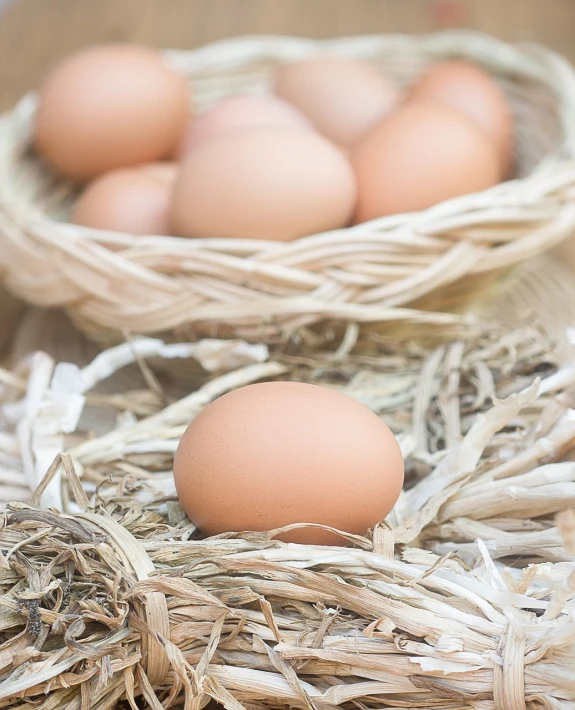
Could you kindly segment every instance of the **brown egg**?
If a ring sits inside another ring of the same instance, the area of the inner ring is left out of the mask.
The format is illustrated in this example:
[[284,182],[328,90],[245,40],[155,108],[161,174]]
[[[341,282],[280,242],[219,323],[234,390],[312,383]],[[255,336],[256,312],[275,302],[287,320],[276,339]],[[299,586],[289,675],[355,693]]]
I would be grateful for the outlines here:
[[348,161],[338,149],[317,133],[283,127],[263,127],[231,132],[199,145],[185,160],[174,190],[171,219],[177,234],[188,237],[221,237],[263,239],[287,241],[307,235],[342,227],[348,224],[355,206],[356,188],[353,172]]
[[211,108],[199,116],[192,119],[186,131],[179,151],[180,159],[184,159],[197,146],[226,132],[261,126],[282,126],[313,130],[312,124],[290,104],[274,96],[235,95],[222,99]]
[[439,104],[414,101],[407,103],[382,122],[364,138],[351,157],[358,182],[358,205],[355,220],[359,222],[399,213],[417,211],[430,207],[444,200],[491,187],[498,182],[500,172],[497,152],[493,142],[475,122],[453,109]]
[[310,119],[317,129],[333,142],[345,147],[352,147],[373,126],[395,107],[398,101],[398,89],[391,79],[371,65],[359,60],[335,57],[322,57],[284,65],[277,72],[275,82],[275,93],[291,103]]
[[172,189],[177,173],[175,164],[159,163],[135,168],[114,171],[96,178],[83,192],[73,208],[71,220],[73,223],[98,229],[122,232],[137,235],[170,235],[169,210]]
[[163,162],[147,163],[137,167],[136,169],[143,171],[147,174],[153,176],[158,180],[168,182],[171,188],[173,185],[179,172],[180,167],[177,162],[164,161]]
[[[193,522],[204,534],[211,535],[232,531],[266,531],[297,522],[322,524],[360,535],[385,518],[396,502],[403,483],[404,469],[401,451],[392,432],[371,410],[345,395],[324,387],[290,382],[273,382],[247,386],[227,394],[214,401],[192,421],[181,440],[174,461],[175,485],[182,507]],[[280,539],[307,544],[346,544],[342,537],[320,529],[306,528],[283,534]]]
[[170,68],[156,51],[132,45],[105,45],[85,49],[63,60],[48,75],[40,88],[38,109],[35,124],[35,139],[38,150],[55,168],[66,175],[80,179],[88,179],[111,170],[164,159],[172,155],[180,141],[190,113],[189,91],[185,79]]
[[502,169],[502,177],[508,177],[512,168],[514,140],[514,131],[513,120],[508,102],[502,90],[490,75],[478,67],[465,62],[456,60],[443,62],[432,67],[410,88],[409,99],[437,101],[460,111],[477,122],[495,142],[499,153]]

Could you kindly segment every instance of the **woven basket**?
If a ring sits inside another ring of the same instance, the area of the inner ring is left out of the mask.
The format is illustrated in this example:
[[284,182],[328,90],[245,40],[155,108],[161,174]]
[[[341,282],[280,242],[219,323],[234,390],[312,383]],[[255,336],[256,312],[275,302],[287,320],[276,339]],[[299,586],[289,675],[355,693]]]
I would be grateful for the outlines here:
[[430,63],[448,57],[465,57],[494,73],[507,94],[516,122],[516,179],[480,193],[449,200],[423,212],[398,215],[288,243],[240,240],[140,237],[94,230],[64,223],[78,186],[54,176],[31,150],[31,127],[35,109],[35,96],[28,96],[0,121],[0,273],[9,289],[30,303],[68,308],[82,328],[96,338],[115,336],[126,330],[147,334],[173,331],[189,337],[191,327],[197,333],[272,341],[321,322],[450,321],[441,309],[455,310],[514,265],[561,242],[575,231],[575,73],[565,60],[537,46],[515,47],[485,36],[467,32],[449,32],[422,37],[394,36],[357,37],[320,42],[286,37],[245,38],[214,44],[192,52],[170,51],[167,59],[193,82],[198,108],[202,109],[228,93],[267,91],[274,68],[283,62],[329,53],[366,59],[387,70],[402,86],[411,81]]

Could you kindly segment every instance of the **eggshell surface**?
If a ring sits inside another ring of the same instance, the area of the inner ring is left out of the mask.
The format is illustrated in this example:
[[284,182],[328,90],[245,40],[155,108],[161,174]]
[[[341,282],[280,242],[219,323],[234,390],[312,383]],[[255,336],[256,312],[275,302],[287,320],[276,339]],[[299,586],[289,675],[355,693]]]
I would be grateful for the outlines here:
[[352,168],[343,153],[316,132],[276,126],[255,128],[231,132],[204,143],[188,155],[175,186],[172,204],[172,222],[178,235],[189,237],[218,237],[263,239],[287,241],[318,232],[339,228],[348,224],[355,208],[356,186]]
[[[395,437],[386,425],[368,408],[343,394],[324,387],[290,382],[273,382],[247,386],[227,394],[214,401],[191,422],[179,445],[174,462],[175,484],[181,504],[191,520],[204,534],[213,535],[228,531],[264,531],[299,522],[321,524],[361,535],[387,515],[397,500],[403,483],[403,458]],[[346,544],[342,536],[317,528],[302,528],[282,534],[280,539],[309,544]]]
[[179,170],[179,163],[168,161],[163,161],[161,162],[147,163],[137,167],[137,169],[143,171],[147,174],[154,177],[159,180],[168,183],[172,187],[177,177]]
[[235,95],[221,100],[212,107],[192,120],[187,129],[180,147],[180,158],[184,159],[191,151],[204,142],[227,132],[247,128],[262,126],[282,126],[314,130],[310,121],[288,103],[274,96]]
[[103,175],[92,182],[83,192],[74,207],[71,221],[77,224],[99,229],[123,232],[136,235],[170,235],[169,209],[172,187],[176,177],[176,166],[162,163],[149,165],[141,168],[118,170]]
[[500,157],[503,177],[507,177],[511,171],[513,160],[514,131],[513,120],[508,102],[502,90],[490,75],[478,67],[465,62],[456,60],[440,63],[430,68],[415,84],[409,93],[409,97],[416,100],[436,101],[458,110],[475,121],[485,130],[495,143]]
[[292,104],[311,120],[315,127],[329,139],[343,147],[351,148],[374,125],[396,106],[399,95],[398,88],[390,78],[369,63],[358,60],[339,57],[321,57],[287,64],[278,69],[275,80],[275,93]]
[[385,119],[368,134],[353,153],[352,160],[358,183],[358,206],[355,221],[360,222],[399,213],[423,210],[445,200],[491,187],[499,181],[500,169],[498,156],[494,143],[476,123],[456,110],[439,104],[413,101],[407,103]]
[[88,179],[111,170],[164,159],[172,155],[180,141],[190,114],[189,90],[184,78],[168,67],[158,52],[134,45],[104,45],[85,49],[64,59],[51,70],[40,88],[37,114],[35,120],[35,140],[39,152],[61,173],[77,179]]

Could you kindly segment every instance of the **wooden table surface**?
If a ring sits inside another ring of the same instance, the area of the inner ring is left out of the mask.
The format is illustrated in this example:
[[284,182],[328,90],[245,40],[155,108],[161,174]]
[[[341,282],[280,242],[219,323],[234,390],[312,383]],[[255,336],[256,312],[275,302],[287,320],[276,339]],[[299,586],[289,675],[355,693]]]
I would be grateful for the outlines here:
[[161,47],[191,48],[216,39],[247,34],[288,34],[322,38],[333,36],[388,32],[419,33],[447,27],[460,26],[478,29],[511,41],[540,41],[575,61],[575,0],[15,0],[0,14],[0,109],[7,109],[25,92],[36,85],[45,71],[57,58],[83,45],[104,41],[135,41]]

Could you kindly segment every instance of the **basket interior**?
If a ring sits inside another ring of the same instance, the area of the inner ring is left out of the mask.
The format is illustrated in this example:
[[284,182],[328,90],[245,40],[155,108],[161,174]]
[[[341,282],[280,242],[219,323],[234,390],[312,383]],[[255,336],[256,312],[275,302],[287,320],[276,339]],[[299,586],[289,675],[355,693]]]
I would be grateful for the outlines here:
[[[547,157],[570,151],[566,144],[563,126],[563,106],[552,82],[548,81],[545,71],[536,71],[527,59],[529,55],[514,49],[511,62],[498,58],[498,51],[509,47],[493,40],[492,53],[473,51],[473,42],[461,41],[459,52],[452,48],[442,51],[418,42],[418,38],[393,38],[374,49],[367,40],[364,46],[358,37],[351,44],[316,42],[307,45],[293,57],[326,54],[336,54],[363,58],[389,74],[402,87],[408,87],[429,65],[446,58],[463,58],[478,64],[491,73],[507,95],[515,121],[515,177],[525,177]],[[268,51],[250,51],[249,40],[245,40],[243,51],[231,58],[218,55],[218,46],[213,46],[212,60],[199,50],[200,62],[194,52],[169,52],[168,57],[177,69],[189,77],[197,111],[201,113],[223,97],[239,93],[263,93],[271,91],[274,72],[278,66],[287,61],[284,43],[290,38],[277,38],[277,45]],[[54,174],[36,155],[30,140],[33,117],[33,101],[24,106],[25,119],[13,115],[21,138],[14,146],[12,160],[0,167],[8,172],[11,200],[27,206],[33,206],[52,219],[66,221],[69,210],[78,192],[79,186]]]
[[[525,177],[546,157],[561,148],[563,137],[560,102],[552,87],[547,83],[526,73],[515,72],[511,74],[505,69],[498,71],[494,66],[470,56],[463,50],[459,53],[450,53],[443,57],[430,56],[426,51],[416,52],[411,44],[408,48],[378,57],[371,56],[367,60],[392,77],[401,88],[407,88],[430,66],[446,58],[468,59],[488,71],[495,78],[507,97],[513,114],[516,132],[514,177]],[[236,93],[264,93],[273,91],[273,78],[276,68],[285,62],[281,59],[270,59],[250,62],[222,73],[207,71],[190,76],[198,109],[203,112],[221,98]],[[355,52],[357,58],[364,58],[361,52]]]

